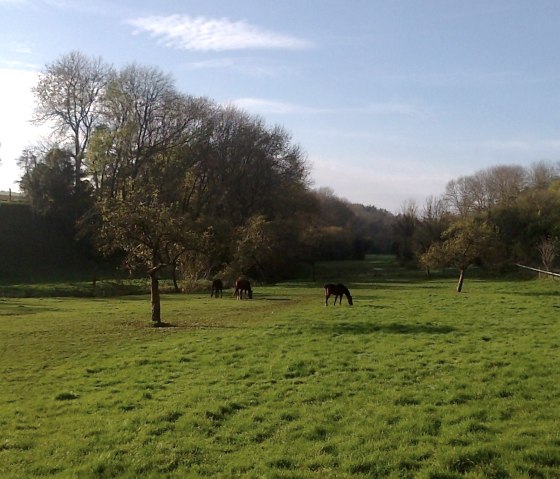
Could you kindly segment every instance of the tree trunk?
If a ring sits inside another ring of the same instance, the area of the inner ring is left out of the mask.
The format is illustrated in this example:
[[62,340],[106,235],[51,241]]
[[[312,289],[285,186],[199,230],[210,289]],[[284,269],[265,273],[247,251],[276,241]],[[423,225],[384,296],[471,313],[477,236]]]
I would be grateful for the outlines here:
[[150,270],[149,275],[150,275],[151,283],[150,287],[151,291],[151,300],[152,314],[151,318],[153,322],[157,324],[161,324],[161,307],[160,303],[159,282],[156,275],[158,270]]
[[174,288],[174,292],[176,293],[180,293],[180,289],[178,284],[177,275],[177,269],[176,265],[173,265],[172,268],[172,277]]
[[462,290],[464,280],[465,270],[466,269],[461,269],[460,271],[460,275],[459,280],[457,286],[457,290],[456,288],[457,293],[460,293]]

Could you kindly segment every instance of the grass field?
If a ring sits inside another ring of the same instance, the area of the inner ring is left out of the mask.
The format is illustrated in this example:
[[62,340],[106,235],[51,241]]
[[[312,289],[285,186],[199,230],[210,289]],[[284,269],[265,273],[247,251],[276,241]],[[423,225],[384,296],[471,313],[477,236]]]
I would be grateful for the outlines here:
[[321,283],[296,282],[255,288],[253,301],[235,301],[228,290],[222,299],[210,299],[209,294],[163,295],[162,312],[167,328],[151,328],[148,296],[85,298],[60,297],[0,298],[0,478],[63,478],[363,478],[560,478],[560,282],[548,280],[513,280],[467,279],[462,295],[454,293],[455,277],[425,280],[404,272],[378,269],[381,265],[371,261],[342,264],[317,271],[322,282],[336,275],[345,280],[353,293],[355,306],[325,307]]

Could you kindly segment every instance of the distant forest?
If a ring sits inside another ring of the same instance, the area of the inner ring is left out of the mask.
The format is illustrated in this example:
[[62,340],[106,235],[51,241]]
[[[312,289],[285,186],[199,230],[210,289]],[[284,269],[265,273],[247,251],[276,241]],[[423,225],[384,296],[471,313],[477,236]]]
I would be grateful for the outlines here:
[[[247,276],[266,283],[292,276],[305,264],[311,272],[316,261],[364,258],[367,253],[393,253],[403,265],[424,268],[428,274],[444,266],[455,266],[460,274],[459,292],[466,269],[475,263],[502,272],[517,261],[552,269],[555,265],[560,229],[560,165],[540,162],[528,168],[512,165],[495,166],[449,182],[443,194],[429,198],[421,205],[406,201],[397,215],[372,206],[350,203],[327,188],[311,189],[305,154],[281,126],[268,126],[263,119],[233,107],[178,92],[170,75],[135,63],[117,70],[99,58],[88,57],[78,52],[70,52],[45,67],[34,90],[36,102],[34,121],[52,126],[52,141],[23,151],[18,161],[22,170],[21,187],[28,200],[26,214],[14,213],[14,205],[0,203],[0,219],[4,225],[0,237],[2,259],[0,273],[6,278],[18,274],[18,268],[32,268],[31,259],[55,267],[62,250],[71,252],[89,264],[118,264],[127,271],[151,275],[153,281],[164,272],[175,279]],[[37,255],[15,246],[40,229],[53,244]]]

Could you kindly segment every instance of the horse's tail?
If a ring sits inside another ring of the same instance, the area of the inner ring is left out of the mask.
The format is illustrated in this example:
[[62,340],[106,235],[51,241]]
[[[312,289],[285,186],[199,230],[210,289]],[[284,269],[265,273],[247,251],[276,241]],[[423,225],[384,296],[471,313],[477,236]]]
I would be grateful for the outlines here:
[[346,297],[349,304],[349,305],[353,305],[353,299],[351,294],[348,288],[346,287],[344,287],[344,293]]

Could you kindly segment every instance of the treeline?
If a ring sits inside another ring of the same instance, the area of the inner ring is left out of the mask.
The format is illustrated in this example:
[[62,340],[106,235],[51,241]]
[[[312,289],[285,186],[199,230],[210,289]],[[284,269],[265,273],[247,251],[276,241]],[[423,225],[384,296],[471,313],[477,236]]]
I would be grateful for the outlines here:
[[554,267],[558,251],[560,230],[560,165],[538,161],[528,168],[517,166],[496,166],[450,181],[441,196],[428,198],[422,209],[412,202],[404,205],[395,222],[395,250],[402,262],[412,262],[422,265],[429,272],[432,267],[455,266],[460,273],[457,291],[461,291],[466,269],[471,265],[477,264],[503,271],[510,268],[517,262],[538,265],[549,271]]
[[89,246],[92,253],[118,259],[130,270],[148,271],[156,288],[158,272],[169,271],[175,281],[181,277],[210,277],[217,274],[227,277],[243,274],[264,282],[290,276],[302,261],[312,264],[321,259],[361,258],[368,251],[383,250],[391,247],[386,232],[377,232],[377,225],[387,225],[392,215],[376,208],[360,209],[337,197],[329,190],[315,191],[311,188],[305,154],[281,126],[267,126],[262,119],[231,106],[219,105],[209,99],[190,96],[178,91],[171,77],[155,68],[132,64],[117,70],[99,58],[90,58],[78,52],[71,52],[45,67],[34,90],[36,102],[34,121],[52,126],[52,142],[24,151],[18,161],[22,169],[21,187],[30,200],[34,212],[47,218],[62,231]]
[[230,280],[241,274],[265,282],[292,276],[300,264],[307,263],[312,274],[316,261],[332,259],[361,259],[367,253],[395,253],[402,264],[424,267],[428,272],[446,265],[456,266],[461,273],[458,288],[460,292],[465,271],[471,264],[483,264],[502,270],[514,262],[537,263],[553,268],[560,226],[560,175],[558,165],[538,163],[527,169],[516,166],[497,166],[449,182],[442,196],[428,198],[423,206],[408,201],[397,216],[376,207],[353,204],[336,196],[331,189],[312,190],[304,152],[281,126],[268,126],[262,119],[239,109],[179,92],[170,76],[154,68],[132,64],[117,70],[99,58],[91,58],[73,51],[45,67],[34,90],[36,101],[34,121],[52,126],[52,142],[24,151],[18,161],[23,171],[21,187],[30,200],[34,214],[42,216],[68,237],[76,238],[92,258],[111,258],[130,270],[149,274],[157,301],[157,279],[165,271],[177,282],[179,278],[210,278],[217,275]]

